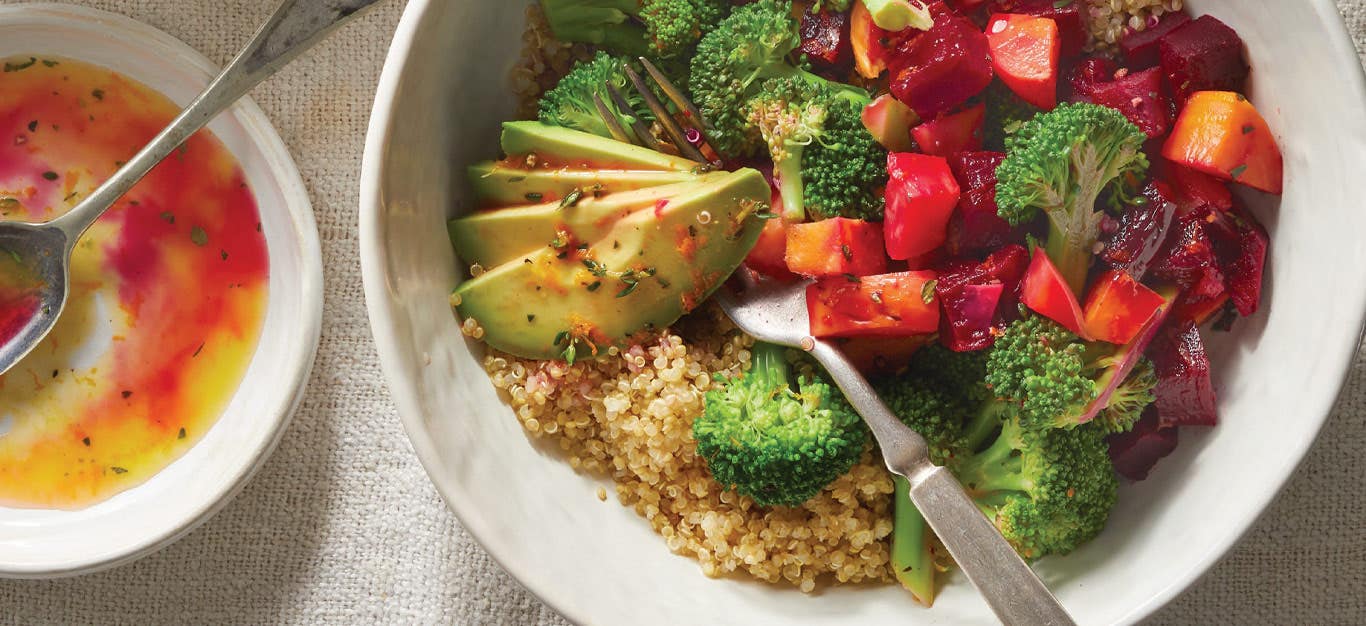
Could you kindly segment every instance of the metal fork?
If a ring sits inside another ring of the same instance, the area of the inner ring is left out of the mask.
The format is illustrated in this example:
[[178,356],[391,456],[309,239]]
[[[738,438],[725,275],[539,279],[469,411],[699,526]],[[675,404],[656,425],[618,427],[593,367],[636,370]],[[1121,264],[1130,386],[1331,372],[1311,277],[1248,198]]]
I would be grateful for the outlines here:
[[[694,143],[688,139],[687,132],[660,100],[644,79],[629,63],[625,65],[625,74],[669,137],[671,143],[686,158],[705,164],[710,162]],[[647,124],[638,118],[632,119],[631,129],[624,128],[599,95],[595,93],[593,97],[595,107],[615,139],[629,143],[634,143],[661,152],[665,147],[655,136]],[[648,59],[640,56],[639,61],[667,98],[689,119],[696,121],[696,125],[690,128],[699,134],[699,141],[705,141],[706,125],[697,107]],[[629,112],[632,108],[627,99],[616,86],[609,83],[606,90],[618,110]]]
[[740,329],[765,342],[802,349],[819,360],[872,431],[890,471],[909,480],[911,499],[971,582],[977,587],[999,619],[1007,625],[1073,625],[1073,621],[1047,588],[972,501],[952,474],[929,461],[926,440],[902,423],[879,398],[873,388],[836,345],[810,336],[804,284],[756,280],[742,268],[728,285],[717,291],[717,300],[725,312]]

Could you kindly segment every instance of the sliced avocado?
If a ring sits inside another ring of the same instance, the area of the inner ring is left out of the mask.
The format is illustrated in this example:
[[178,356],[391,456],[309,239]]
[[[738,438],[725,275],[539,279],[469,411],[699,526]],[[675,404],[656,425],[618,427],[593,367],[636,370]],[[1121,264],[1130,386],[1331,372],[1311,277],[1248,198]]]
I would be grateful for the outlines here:
[[560,246],[599,240],[614,227],[615,222],[636,211],[672,201],[675,197],[686,194],[697,186],[707,186],[727,177],[729,173],[719,172],[692,177],[695,181],[606,195],[600,198],[585,196],[571,204],[560,201],[483,211],[451,221],[448,227],[452,243],[460,259],[466,263],[492,267],[525,255],[539,248],[546,247],[565,233],[573,238]]
[[695,180],[699,174],[690,171],[638,170],[609,170],[537,169],[531,170],[509,166],[500,162],[487,162],[470,167],[468,171],[472,189],[479,207],[520,205],[530,202],[559,200],[574,189],[588,189],[598,186],[605,192],[619,192]]
[[770,189],[763,175],[747,169],[718,176],[714,184],[698,185],[663,206],[638,210],[620,219],[586,249],[543,247],[496,267],[458,286],[452,298],[461,317],[476,319],[484,331],[483,339],[493,348],[528,358],[588,358],[612,345],[621,345],[641,330],[666,327],[702,302],[736,269],[757,240],[763,221],[754,214],[769,201]]
[[510,157],[536,156],[536,167],[586,169],[626,169],[692,171],[699,167],[698,163],[645,148],[588,133],[533,121],[504,122],[501,143],[504,153]]

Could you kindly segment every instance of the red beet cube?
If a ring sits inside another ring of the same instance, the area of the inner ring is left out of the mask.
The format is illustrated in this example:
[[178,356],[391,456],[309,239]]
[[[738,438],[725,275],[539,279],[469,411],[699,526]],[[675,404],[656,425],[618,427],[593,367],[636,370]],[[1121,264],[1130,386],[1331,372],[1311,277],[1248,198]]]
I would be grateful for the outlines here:
[[1054,20],[1058,27],[1061,46],[1061,54],[1064,58],[1079,55],[1086,41],[1088,34],[1082,10],[1083,2],[1060,3],[1055,0],[995,0],[992,12],[1022,14],[1048,18]]
[[1008,245],[998,250],[981,262],[960,259],[941,263],[937,268],[936,297],[941,304],[940,339],[945,346],[955,351],[964,352],[985,349],[994,344],[995,330],[1007,321],[1002,311],[1016,308],[1019,287],[1029,263],[1028,252],[1020,245]]
[[1120,69],[1112,81],[1104,82],[1084,82],[1081,90],[1075,90],[1075,100],[1094,103],[1118,110],[1151,138],[1161,137],[1167,133],[1171,124],[1171,104],[1164,94],[1161,72],[1157,67],[1132,73]]
[[1159,42],[1167,34],[1191,21],[1190,17],[1183,13],[1165,13],[1157,23],[1141,31],[1130,31],[1121,39],[1119,46],[1126,66],[1135,69],[1144,69],[1156,65],[1159,61]]
[[1091,57],[1083,60],[1073,67],[1069,75],[1069,84],[1072,92],[1068,99],[1075,101],[1083,94],[1093,93],[1100,84],[1111,81],[1119,67],[1111,60],[1099,57]]
[[891,72],[890,88],[893,95],[913,109],[923,119],[931,119],[954,108],[980,92],[990,83],[993,73],[987,38],[969,19],[946,12],[935,16],[935,24],[930,30],[915,36],[899,45],[892,55],[889,64]]
[[801,42],[799,52],[807,56],[817,72],[836,72],[842,70],[847,70],[852,60],[849,13],[823,10],[815,13],[808,11],[803,12],[799,30]]
[[1169,455],[1178,446],[1178,429],[1174,427],[1163,428],[1159,421],[1158,412],[1151,404],[1130,432],[1110,436],[1108,440],[1110,457],[1117,472],[1129,480],[1140,481],[1146,479],[1158,460]]
[[1178,103],[1184,103],[1190,94],[1200,91],[1224,91],[1243,92],[1249,69],[1243,54],[1243,42],[1234,30],[1214,17],[1206,15],[1180,26],[1161,39],[1159,45],[1160,65]]
[[1127,270],[1135,279],[1141,280],[1153,259],[1160,250],[1167,239],[1176,208],[1172,202],[1170,189],[1164,183],[1152,183],[1145,188],[1143,194],[1144,201],[1126,208],[1120,219],[1116,230],[1107,242],[1101,256],[1111,267]]
[[1012,226],[998,215],[998,209],[995,198],[996,190],[996,169],[1005,157],[1001,152],[962,152],[949,159],[950,168],[963,191],[956,210],[950,219],[946,246],[952,255],[971,255],[1023,240],[1022,231]]
[[1154,392],[1156,405],[1162,426],[1182,425],[1211,426],[1217,425],[1216,398],[1210,373],[1210,364],[1198,328],[1190,321],[1180,321],[1162,330],[1146,351],[1153,363],[1158,380]]
[[1231,299],[1240,314],[1244,316],[1252,315],[1257,310],[1261,297],[1265,261],[1269,242],[1269,236],[1265,228],[1246,212],[1238,212],[1236,220],[1239,227],[1237,256],[1226,267],[1227,281]]
[[1224,278],[1215,246],[1206,228],[1211,212],[1197,211],[1182,216],[1174,226],[1167,245],[1159,253],[1150,269],[1157,277],[1172,281],[1182,287],[1187,298],[1198,300],[1220,296],[1225,290]]

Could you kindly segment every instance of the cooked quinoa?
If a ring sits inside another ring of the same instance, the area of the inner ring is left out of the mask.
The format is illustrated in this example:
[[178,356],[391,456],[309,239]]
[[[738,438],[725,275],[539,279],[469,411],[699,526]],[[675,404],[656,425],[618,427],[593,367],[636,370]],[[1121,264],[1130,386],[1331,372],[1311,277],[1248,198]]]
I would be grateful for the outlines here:
[[1184,0],[1087,0],[1087,20],[1092,40],[1090,47],[1095,50],[1104,51],[1112,49],[1122,38],[1126,30],[1141,31],[1153,26],[1162,15],[1182,10]]
[[892,529],[890,475],[870,449],[853,469],[800,507],[762,507],[715,482],[695,451],[691,422],[702,412],[704,393],[713,386],[713,374],[733,375],[747,368],[753,339],[735,330],[719,313],[709,308],[649,341],[623,351],[612,349],[601,359],[574,363],[529,360],[491,352],[483,365],[529,435],[556,441],[572,468],[612,477],[619,500],[647,520],[674,553],[698,559],[704,574],[715,577],[742,571],[763,581],[788,583],[812,592],[820,581],[854,582],[891,580],[888,540]]

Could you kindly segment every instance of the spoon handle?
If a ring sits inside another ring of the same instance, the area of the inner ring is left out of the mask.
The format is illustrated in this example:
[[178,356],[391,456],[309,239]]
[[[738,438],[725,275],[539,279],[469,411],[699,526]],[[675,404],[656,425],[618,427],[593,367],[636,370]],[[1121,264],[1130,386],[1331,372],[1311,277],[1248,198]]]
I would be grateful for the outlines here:
[[179,116],[112,176],[69,212],[51,223],[66,234],[68,250],[72,249],[82,233],[152,169],[216,116],[260,83],[376,0],[284,0],[244,48]]
[[977,507],[950,471],[929,462],[927,445],[923,438],[902,423],[880,399],[873,388],[840,349],[818,339],[810,353],[822,364],[873,432],[889,469],[894,473],[905,477],[910,484],[910,498],[968,578],[979,590],[999,619],[1006,625],[1068,626],[1076,624],[1048,589]]

